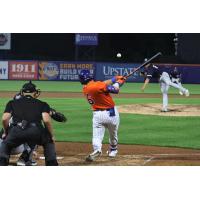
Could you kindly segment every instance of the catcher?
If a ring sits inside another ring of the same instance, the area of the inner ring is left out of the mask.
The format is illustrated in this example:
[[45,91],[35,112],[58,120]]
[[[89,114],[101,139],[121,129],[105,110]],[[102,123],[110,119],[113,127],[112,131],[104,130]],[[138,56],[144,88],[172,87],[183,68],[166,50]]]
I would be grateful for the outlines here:
[[[17,160],[17,165],[20,166],[33,166],[37,165],[37,162],[32,158],[35,152],[36,155],[36,153],[37,145],[33,145],[32,147],[26,143],[25,143],[13,149],[12,148],[11,155],[14,155],[21,154],[21,155],[18,161]],[[58,122],[62,122],[63,123],[67,121],[66,117],[61,113],[56,111],[55,109],[51,108],[50,109],[50,113],[51,118]],[[23,87],[20,92],[21,93],[16,94],[13,99],[16,100],[18,100],[22,98],[23,96]],[[3,128],[0,132],[0,147],[4,137],[4,131]],[[13,121],[11,117],[10,123],[9,121],[9,126],[12,126]],[[37,97],[40,95],[40,90],[38,90]],[[31,81],[29,83],[33,84],[31,82]]]

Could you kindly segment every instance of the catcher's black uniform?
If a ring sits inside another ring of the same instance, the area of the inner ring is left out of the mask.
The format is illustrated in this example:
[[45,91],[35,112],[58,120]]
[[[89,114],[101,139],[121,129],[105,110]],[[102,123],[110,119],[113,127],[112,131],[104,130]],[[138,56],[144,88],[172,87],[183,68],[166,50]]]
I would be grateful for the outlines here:
[[55,146],[52,140],[50,135],[42,125],[42,113],[50,113],[50,108],[48,104],[32,97],[33,96],[24,96],[17,100],[12,100],[7,103],[4,113],[11,113],[13,118],[13,124],[9,128],[7,136],[2,143],[0,150],[0,165],[8,165],[10,153],[11,149],[16,147],[22,144],[26,143],[30,146],[33,146],[37,144],[43,146],[44,150],[45,161],[46,165],[58,165],[56,158]]

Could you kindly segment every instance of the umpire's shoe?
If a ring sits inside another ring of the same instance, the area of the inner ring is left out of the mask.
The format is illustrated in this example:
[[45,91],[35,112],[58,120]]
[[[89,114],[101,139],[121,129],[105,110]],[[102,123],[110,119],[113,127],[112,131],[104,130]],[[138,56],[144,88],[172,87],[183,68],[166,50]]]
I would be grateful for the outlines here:
[[97,157],[101,156],[102,152],[97,150],[95,150],[95,151],[87,156],[86,159],[87,162],[91,162],[95,160]]

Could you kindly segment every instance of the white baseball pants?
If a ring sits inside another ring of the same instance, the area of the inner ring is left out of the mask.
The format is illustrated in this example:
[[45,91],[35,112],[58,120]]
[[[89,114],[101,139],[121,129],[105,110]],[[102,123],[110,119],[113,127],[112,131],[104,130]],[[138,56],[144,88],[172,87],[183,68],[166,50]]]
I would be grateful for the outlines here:
[[168,105],[168,91],[170,87],[171,86],[177,89],[183,93],[185,93],[186,89],[181,86],[183,85],[179,84],[173,83],[170,78],[168,73],[167,72],[163,72],[160,78],[160,85],[161,91],[163,95],[163,110],[166,109],[167,109]]
[[93,114],[93,137],[92,142],[94,151],[99,150],[97,151],[101,151],[102,149],[102,143],[104,136],[106,127],[108,129],[109,133],[109,142],[111,146],[117,146],[118,142],[118,129],[120,121],[119,114],[116,107],[115,108],[115,116],[110,116],[110,112],[105,110],[106,111],[94,111]]

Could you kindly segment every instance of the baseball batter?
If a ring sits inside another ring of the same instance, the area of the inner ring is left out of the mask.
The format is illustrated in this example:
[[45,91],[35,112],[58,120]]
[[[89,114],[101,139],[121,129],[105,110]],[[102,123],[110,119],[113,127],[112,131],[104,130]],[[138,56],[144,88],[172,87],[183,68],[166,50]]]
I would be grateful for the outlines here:
[[145,77],[145,80],[143,85],[141,89],[143,91],[144,91],[146,87],[152,78],[157,78],[159,81],[161,90],[163,97],[163,106],[161,111],[166,112],[168,111],[168,91],[170,87],[171,86],[179,90],[180,93],[186,95],[184,96],[189,96],[189,92],[188,89],[184,88],[181,84],[177,84],[177,83],[171,81],[170,76],[170,74],[162,69],[156,66],[156,65],[151,64],[146,66],[145,67],[143,72],[141,72],[141,75]]
[[102,142],[104,137],[105,129],[107,128],[109,132],[109,139],[110,147],[108,153],[108,157],[115,157],[118,152],[117,148],[118,140],[118,128],[120,120],[118,111],[112,98],[110,93],[118,94],[120,86],[122,86],[125,80],[122,76],[118,76],[114,77],[110,80],[102,81],[94,81],[92,76],[89,71],[84,69],[80,72],[79,77],[80,82],[83,86],[83,92],[88,102],[91,106],[93,110],[93,135],[92,142],[94,151],[86,157],[86,161],[93,161],[97,157],[102,154]]

